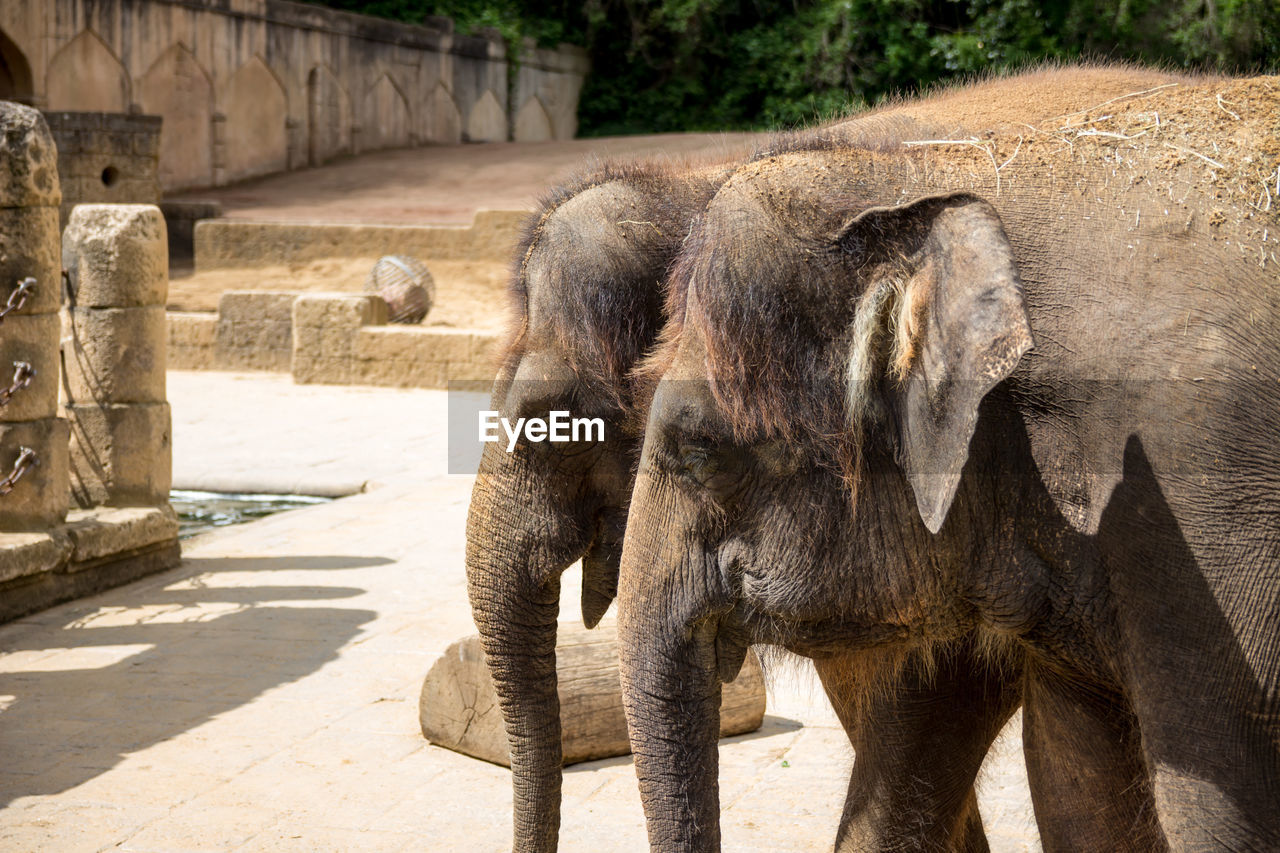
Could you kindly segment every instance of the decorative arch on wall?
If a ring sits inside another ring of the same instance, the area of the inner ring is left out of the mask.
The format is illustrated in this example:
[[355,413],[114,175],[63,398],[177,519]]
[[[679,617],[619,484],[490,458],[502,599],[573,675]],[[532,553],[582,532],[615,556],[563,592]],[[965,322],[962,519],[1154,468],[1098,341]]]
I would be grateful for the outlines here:
[[91,30],[85,29],[56,52],[49,64],[46,78],[47,108],[54,111],[126,112],[130,101],[130,79],[123,65],[101,38]]
[[421,117],[421,128],[420,135],[423,141],[439,143],[459,143],[462,137],[462,119],[457,104],[452,95],[442,82],[437,84],[427,99]]
[[348,94],[330,68],[319,64],[309,72],[307,82],[308,146],[308,163],[313,166],[319,165],[336,156],[350,152],[352,148],[351,129],[351,108]]
[[384,72],[370,88],[364,100],[364,115],[361,124],[362,129],[361,148],[365,150],[404,147],[410,144],[411,119],[407,100],[388,72]]
[[494,142],[507,140],[507,115],[491,90],[485,90],[472,109],[467,122],[467,140],[473,142]]
[[159,162],[159,179],[164,190],[206,187],[213,185],[213,141],[212,118],[214,106],[214,91],[211,77],[188,48],[180,42],[169,47],[152,65],[142,77],[138,87],[139,101],[144,113],[163,116]]
[[8,100],[29,103],[34,99],[33,79],[29,62],[24,54],[14,41],[10,39],[4,31],[0,29],[0,100]]
[[224,116],[222,170],[220,184],[285,170],[288,165],[287,98],[284,86],[261,59],[255,56],[243,64],[227,81],[221,91],[219,102]]
[[515,141],[526,141],[533,142],[548,141],[555,138],[553,125],[549,113],[537,96],[533,96],[521,107],[515,118],[514,135]]

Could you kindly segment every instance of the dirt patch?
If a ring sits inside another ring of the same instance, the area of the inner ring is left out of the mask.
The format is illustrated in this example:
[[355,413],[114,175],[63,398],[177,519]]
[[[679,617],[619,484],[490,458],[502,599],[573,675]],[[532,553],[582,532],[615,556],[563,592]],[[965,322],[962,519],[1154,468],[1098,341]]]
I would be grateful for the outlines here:
[[1194,82],[1192,78],[1159,70],[1121,65],[1049,67],[1009,76],[999,76],[942,88],[919,100],[891,102],[870,113],[891,117],[899,115],[916,119],[925,125],[940,128],[995,129],[1005,127],[1026,127],[1025,123],[1058,116],[1065,111],[1086,108],[1115,96],[1146,90],[1172,82]]
[[921,161],[956,177],[968,172],[974,185],[994,185],[995,195],[1014,181],[1055,182],[1061,188],[1094,188],[1097,177],[1114,193],[1118,187],[1146,184],[1149,198],[1165,197],[1171,208],[1199,198],[1208,202],[1204,210],[1190,209],[1188,216],[1203,215],[1212,226],[1238,220],[1265,244],[1280,212],[1280,76],[1243,79],[1204,78],[1165,83],[1046,120],[964,139],[907,141],[905,145],[917,148]]
[[[1210,225],[1212,235],[1229,222],[1234,227],[1220,231],[1225,241],[1233,237],[1240,250],[1256,255],[1260,266],[1277,259],[1275,226],[1280,218],[1280,77],[1255,77],[1246,79],[1200,78],[1164,83],[1039,122],[948,140],[912,140],[904,143],[915,150],[916,165],[996,197],[1019,183],[1086,195],[1100,206],[1133,204],[1118,212],[1139,228],[1144,215],[1180,219],[1188,229],[1198,222]],[[1123,195],[1140,184],[1145,192]]]
[[[250,270],[219,270],[176,276],[170,280],[168,310],[206,312],[216,311],[222,293],[229,290],[259,290],[301,292],[331,292],[362,293],[367,277],[377,258],[319,260],[305,263],[271,266]],[[507,305],[506,286],[509,266],[505,263],[466,261],[437,261],[428,264],[436,285],[435,304],[422,325],[496,331],[504,327]]]

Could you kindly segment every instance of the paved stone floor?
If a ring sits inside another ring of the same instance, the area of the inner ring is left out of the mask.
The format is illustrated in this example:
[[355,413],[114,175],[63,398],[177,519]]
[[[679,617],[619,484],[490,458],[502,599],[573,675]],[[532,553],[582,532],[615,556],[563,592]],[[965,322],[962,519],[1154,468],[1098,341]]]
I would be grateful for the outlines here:
[[722,157],[732,152],[743,157],[768,135],[743,133],[684,133],[530,142],[440,145],[368,153],[341,159],[319,167],[280,173],[226,187],[198,191],[184,198],[220,201],[226,217],[266,221],[398,224],[469,224],[477,209],[530,209],[548,188],[603,161],[650,157],[679,163],[684,158]]
[[[450,642],[473,631],[463,581],[463,529],[471,479],[444,473],[444,392],[293,385],[283,376],[172,372],[169,379],[174,411],[175,472],[217,471],[231,483],[281,487],[292,482],[334,487],[372,481],[368,492],[188,539],[181,568],[95,597],[63,605],[0,628],[0,850],[9,851],[324,851],[501,851],[509,842],[509,771],[429,745],[417,730],[416,702],[423,675]],[[764,729],[721,743],[725,849],[732,851],[826,850],[831,845],[852,754],[812,677],[799,667],[773,683]],[[571,851],[644,850],[643,821],[629,758],[580,764],[566,771],[562,850]],[[1014,725],[987,763],[980,791],[993,851],[1038,850]],[[566,578],[564,619],[575,618],[576,578]]]

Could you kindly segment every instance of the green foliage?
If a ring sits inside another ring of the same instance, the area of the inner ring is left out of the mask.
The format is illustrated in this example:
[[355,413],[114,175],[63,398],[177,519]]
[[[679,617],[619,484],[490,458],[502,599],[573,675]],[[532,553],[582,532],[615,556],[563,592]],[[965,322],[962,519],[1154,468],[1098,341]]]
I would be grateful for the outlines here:
[[944,79],[1050,59],[1089,57],[1155,62],[1175,67],[1235,70],[1274,68],[1280,52],[1280,4],[1275,0],[852,0],[795,0],[785,5],[743,0],[587,0],[594,69],[583,95],[580,116],[584,133],[788,126],[831,115],[896,92],[909,93]]
[[470,34],[482,28],[496,29],[510,46],[519,45],[521,38],[533,38],[540,44],[552,46],[560,42],[585,43],[580,4],[567,0],[309,0],[336,9],[422,25],[429,16],[444,16],[453,19],[457,33]]
[[835,115],[895,92],[909,93],[945,79],[1048,59],[1098,58],[1134,60],[1180,68],[1243,71],[1275,70],[1280,55],[1280,0],[836,0],[463,0],[322,0],[331,6],[418,23],[431,13],[453,17],[460,33],[491,26],[502,33],[518,62],[520,39],[530,36],[545,45],[567,40],[588,47],[593,64],[580,101],[580,128],[587,135],[666,131],[785,127]]

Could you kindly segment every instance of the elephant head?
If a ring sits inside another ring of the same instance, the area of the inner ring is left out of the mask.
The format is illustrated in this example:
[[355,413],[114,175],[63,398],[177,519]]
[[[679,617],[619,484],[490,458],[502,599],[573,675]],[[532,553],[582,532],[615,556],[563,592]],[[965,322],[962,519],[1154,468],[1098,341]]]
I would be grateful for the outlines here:
[[644,367],[652,396],[621,565],[619,634],[624,696],[652,846],[663,851],[716,849],[719,838],[716,741],[719,683],[735,676],[748,642],[778,643],[813,657],[866,649],[875,667],[859,673],[859,688],[871,695],[892,682],[903,661],[920,660],[973,636],[973,619],[965,609],[960,568],[971,563],[963,524],[947,524],[984,397],[1013,370],[1032,342],[1018,271],[998,214],[983,199],[967,194],[926,195],[895,206],[861,192],[837,154],[800,151],[769,156],[741,169],[723,185],[690,235],[674,270],[671,292],[686,299],[673,313],[680,327]]
[[604,421],[604,440],[553,442],[490,443],[485,446],[470,506],[467,531],[468,592],[509,734],[514,792],[514,850],[554,851],[558,837],[561,773],[561,739],[555,663],[556,626],[561,573],[581,556],[583,569],[582,616],[589,628],[597,624],[614,597],[626,513],[640,441],[638,425],[628,422],[634,400],[627,373],[656,337],[662,322],[661,278],[686,233],[690,216],[713,194],[713,173],[634,166],[604,169],[555,193],[533,217],[517,253],[511,286],[515,314],[490,406],[510,422],[562,410]]

